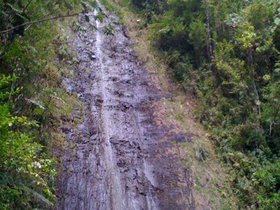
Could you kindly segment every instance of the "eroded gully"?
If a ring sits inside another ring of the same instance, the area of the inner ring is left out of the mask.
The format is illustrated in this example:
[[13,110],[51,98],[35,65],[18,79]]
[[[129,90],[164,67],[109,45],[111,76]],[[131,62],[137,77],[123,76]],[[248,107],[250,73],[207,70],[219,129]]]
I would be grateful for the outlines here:
[[[66,123],[60,126],[66,137],[67,143],[61,155],[62,168],[58,185],[58,210],[147,210],[157,210],[164,209],[168,210],[195,209],[194,203],[191,192],[190,172],[182,166],[167,126],[157,125],[154,113],[162,94],[152,85],[150,76],[143,66],[138,61],[123,26],[119,24],[118,18],[104,9],[98,1],[98,7],[95,9],[88,7],[88,12],[79,16],[79,31],[75,33],[72,44],[73,50],[77,52],[78,66],[73,80],[65,80],[64,84],[70,93],[76,93],[84,105],[84,117],[83,122],[76,126],[70,123]],[[105,16],[102,22],[95,19],[101,11]],[[73,109],[72,117],[78,116],[78,110]]]

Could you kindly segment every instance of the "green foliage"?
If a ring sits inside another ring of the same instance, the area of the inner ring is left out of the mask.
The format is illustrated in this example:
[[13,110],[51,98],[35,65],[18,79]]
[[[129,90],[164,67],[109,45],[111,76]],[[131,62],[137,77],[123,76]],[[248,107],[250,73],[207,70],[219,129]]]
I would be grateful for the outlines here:
[[196,19],[190,23],[189,28],[189,38],[190,44],[192,44],[193,45],[195,50],[203,49],[206,45],[205,39],[206,41],[206,35],[207,33],[205,25],[201,19],[198,18]]
[[50,206],[54,200],[53,190],[49,187],[54,178],[55,172],[53,168],[53,161],[46,157],[46,153],[44,151],[44,147],[36,142],[29,130],[32,126],[38,127],[36,122],[28,120],[24,117],[13,117],[10,112],[7,106],[0,105],[0,114],[1,118],[0,129],[1,136],[0,141],[0,201],[0,209],[18,209],[23,208],[28,209],[32,208],[31,204],[41,206],[41,208],[51,207]]
[[[149,25],[150,35],[153,45],[164,57],[173,78],[179,82],[188,89],[191,84],[195,84],[195,93],[203,105],[199,113],[200,121],[211,130],[219,148],[221,157],[234,168],[236,177],[232,184],[236,188],[236,193],[240,198],[240,208],[278,209],[280,199],[279,177],[280,125],[280,66],[279,61],[280,41],[280,5],[278,0],[254,0],[250,1],[236,0],[221,1],[217,0],[171,0],[169,1],[161,1],[165,4],[163,12],[153,17],[153,22]],[[136,6],[144,11],[148,10],[137,0]]]
[[10,83],[15,82],[17,78],[15,75],[15,74],[11,75],[7,75],[9,76],[4,75],[0,75],[0,102],[2,102],[6,101],[13,95],[20,92],[19,88],[17,88],[15,89],[10,87]]
[[75,10],[75,5],[79,4],[80,0],[32,1],[26,0],[20,1],[0,0],[0,120],[0,209],[6,210],[15,209],[51,209],[54,207],[55,197],[54,180],[56,175],[55,168],[55,161],[51,156],[48,150],[48,143],[51,139],[45,139],[45,133],[46,127],[51,127],[50,122],[54,123],[54,117],[60,114],[65,115],[69,112],[68,107],[62,99],[62,93],[58,90],[58,76],[51,74],[50,66],[55,66],[54,62],[56,57],[60,55],[57,51],[56,41],[60,36],[54,24],[50,22],[43,22],[39,24],[28,25],[27,23],[52,16],[58,16],[69,12]]
[[147,1],[148,0],[131,0],[132,4],[139,8],[143,8],[145,5]]

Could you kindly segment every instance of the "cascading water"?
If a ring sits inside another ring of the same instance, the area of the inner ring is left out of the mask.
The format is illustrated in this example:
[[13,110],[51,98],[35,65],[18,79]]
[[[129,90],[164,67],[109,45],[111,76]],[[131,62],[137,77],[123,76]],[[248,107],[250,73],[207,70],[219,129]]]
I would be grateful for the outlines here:
[[[104,136],[104,153],[105,157],[108,180],[109,186],[108,184],[109,190],[108,201],[113,202],[107,206],[111,206],[111,209],[125,209],[127,205],[126,204],[126,200],[123,194],[120,175],[118,168],[116,166],[116,162],[114,154],[110,140],[112,128],[114,127],[113,123],[110,118],[109,112],[106,109],[106,107],[110,101],[110,98],[107,98],[108,95],[105,86],[108,79],[108,72],[105,72],[103,61],[104,58],[102,50],[102,44],[104,36],[102,32],[102,23],[97,19],[95,20],[96,26],[96,56],[98,59],[99,65],[99,69],[96,69],[96,73],[100,75],[99,86],[101,93],[101,97],[103,101],[101,112],[101,118],[102,128]],[[98,13],[98,9],[94,9],[94,17],[97,17]],[[97,1],[98,8],[101,8],[99,1]]]
[[[130,210],[185,209],[193,209],[194,205],[191,197],[189,181],[177,155],[170,140],[172,136],[168,133],[168,128],[157,126],[153,112],[157,102],[160,98],[158,90],[150,84],[152,80],[144,67],[140,65],[132,49],[131,44],[116,16],[106,11],[98,0],[97,7],[88,9],[87,13],[80,16],[79,21],[79,31],[75,33],[72,46],[77,53],[79,64],[76,70],[76,75],[72,82],[65,83],[66,89],[77,94],[84,105],[84,121],[78,126],[70,123],[60,126],[65,134],[67,143],[64,151],[61,155],[62,167],[58,184],[58,192],[59,200],[57,210],[121,210],[126,209]],[[96,20],[99,12],[105,13],[103,21]],[[72,115],[74,119],[78,114],[79,110],[74,109]],[[109,28],[113,33],[105,33]]]

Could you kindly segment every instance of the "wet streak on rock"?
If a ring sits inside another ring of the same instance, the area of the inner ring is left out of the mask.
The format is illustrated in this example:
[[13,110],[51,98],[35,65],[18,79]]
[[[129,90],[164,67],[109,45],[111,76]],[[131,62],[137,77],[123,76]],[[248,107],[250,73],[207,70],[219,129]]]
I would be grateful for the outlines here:
[[[98,3],[99,9],[91,10],[86,14],[80,16],[80,30],[73,41],[73,48],[77,53],[77,57],[79,61],[79,66],[76,71],[76,77],[74,81],[65,83],[67,89],[77,94],[85,106],[85,114],[83,123],[75,127],[67,124],[62,126],[67,140],[67,146],[61,157],[62,163],[62,170],[58,186],[59,201],[57,206],[58,210],[105,210],[114,209],[119,210],[126,209],[130,210],[163,209],[169,210],[194,209],[194,204],[190,189],[192,184],[190,172],[182,168],[180,160],[169,132],[168,127],[158,127],[155,122],[154,112],[157,102],[160,98],[159,91],[152,86],[150,76],[144,68],[138,64],[137,59],[132,49],[131,44],[125,33],[122,25],[118,24],[118,17],[105,11],[103,6]],[[98,10],[105,12],[106,16],[102,23],[95,20]],[[108,24],[114,28],[114,35],[106,36],[103,32]],[[73,118],[77,115],[78,110],[73,110]],[[175,139],[184,139],[180,136],[175,136]],[[84,20],[86,15],[88,21]]]

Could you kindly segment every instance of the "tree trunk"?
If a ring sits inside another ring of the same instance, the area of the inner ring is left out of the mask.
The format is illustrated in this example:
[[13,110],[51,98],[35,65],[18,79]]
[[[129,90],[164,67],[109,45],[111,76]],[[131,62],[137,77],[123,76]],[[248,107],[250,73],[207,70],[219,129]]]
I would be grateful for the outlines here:
[[254,93],[255,104],[257,101],[257,111],[258,115],[261,115],[261,112],[260,99],[256,83],[254,77],[254,70],[253,63],[254,65],[253,56],[253,49],[251,48],[250,47],[247,51],[247,64],[249,68],[250,74],[251,83],[252,89]]
[[211,24],[210,26],[211,20],[210,13],[209,11],[208,4],[207,0],[204,0],[205,10],[206,21],[207,37],[206,43],[207,47],[207,55],[209,60],[211,64],[211,71],[214,76],[216,85],[216,87],[219,87],[221,83],[221,79],[216,67],[216,61],[214,52],[214,48],[213,33],[211,30]]

